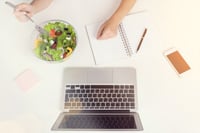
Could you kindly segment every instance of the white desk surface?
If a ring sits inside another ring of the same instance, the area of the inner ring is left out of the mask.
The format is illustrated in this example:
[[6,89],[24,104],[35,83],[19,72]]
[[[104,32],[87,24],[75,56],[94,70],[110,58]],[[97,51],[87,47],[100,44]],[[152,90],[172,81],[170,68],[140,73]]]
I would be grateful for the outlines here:
[[[200,77],[200,39],[199,35],[200,27],[200,15],[199,0],[192,0],[188,1],[178,0],[169,0],[165,1],[155,0],[139,0],[131,12],[138,11],[145,9],[149,12],[155,28],[153,28],[151,33],[156,33],[149,36],[149,41],[144,43],[139,53],[132,60],[108,64],[108,66],[131,66],[136,67],[138,79],[139,112],[144,128],[144,133],[200,133],[199,125],[200,121],[200,107],[199,103],[200,99]],[[73,24],[78,32],[79,42],[76,51],[69,60],[58,64],[51,64],[38,60],[31,52],[31,45],[30,38],[33,26],[30,22],[26,23],[19,23],[12,14],[12,10],[1,1],[0,6],[0,36],[0,63],[0,132],[13,133],[49,133],[54,131],[49,130],[61,111],[60,105],[61,101],[62,89],[61,83],[62,79],[62,73],[65,67],[72,66],[95,66],[93,60],[84,25],[104,19],[111,15],[117,7],[120,0],[55,0],[49,8],[34,17],[37,22],[56,18],[66,20]],[[182,54],[192,68],[189,74],[183,78],[179,78],[162,55],[162,52],[171,47],[176,47]],[[30,69],[39,77],[39,83],[29,90],[25,92],[18,87],[15,82],[15,77],[26,69]],[[27,0],[11,0],[15,2],[29,1]]]

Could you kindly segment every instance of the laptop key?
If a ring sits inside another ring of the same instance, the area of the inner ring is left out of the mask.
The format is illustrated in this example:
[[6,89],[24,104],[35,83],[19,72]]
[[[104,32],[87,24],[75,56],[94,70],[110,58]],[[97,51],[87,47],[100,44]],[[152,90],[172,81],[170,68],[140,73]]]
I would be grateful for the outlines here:
[[66,104],[65,102],[65,107],[70,107],[71,105],[71,103],[67,102]]
[[79,102],[81,100],[79,98],[75,98],[75,102]]
[[90,85],[85,85],[85,89],[89,89],[90,87]]
[[103,94],[98,94],[98,97],[101,97],[102,95]]
[[119,93],[123,93],[123,89],[121,89],[120,88]]
[[127,102],[128,101],[127,98],[123,98],[123,102]]
[[113,101],[116,102],[117,102],[117,98],[114,98]]
[[80,89],[84,89],[84,85],[80,85]]
[[93,94],[93,97],[97,97],[97,94]]
[[72,106],[75,107],[76,105],[76,103],[72,103]]
[[129,93],[134,93],[134,91],[135,90],[131,89],[130,88]]
[[84,102],[88,102],[88,98],[86,98],[85,97]]
[[103,98],[99,98],[99,102],[103,102]]
[[73,94],[69,94],[69,97],[73,97]]
[[105,93],[109,93],[109,90],[107,89],[106,88]]
[[71,89],[66,89],[66,93],[75,93],[75,90]]
[[82,105],[79,101],[77,104],[78,108],[79,107]]
[[88,90],[87,88],[86,93],[88,93],[89,95],[90,91],[89,88]]
[[100,109],[99,105],[98,107],[96,106],[95,106],[95,109]]
[[93,102],[93,98],[89,98],[89,102]]
[[125,85],[125,88],[128,89],[129,89],[129,85]]
[[121,97],[121,94],[117,94],[117,97]]
[[115,105],[115,103],[111,103],[111,106],[114,107]]
[[133,107],[136,105],[134,103],[130,103],[130,106]]
[[79,89],[74,92],[76,93],[80,93],[80,89]]
[[114,100],[111,98],[110,97],[108,101],[111,102]]
[[118,98],[118,102],[122,102],[122,98]]
[[88,94],[88,97],[92,97],[92,94]]
[[74,102],[75,101],[74,98],[70,98],[70,102]]
[[65,96],[65,101],[69,101],[69,98],[67,93]]
[[101,88],[100,93],[104,93],[105,92],[103,88],[102,90]]
[[100,93],[100,90],[98,89],[96,89],[96,93]]
[[116,94],[112,94],[112,97],[116,97]]
[[134,102],[134,98],[128,98],[128,102]]
[[105,106],[105,103],[101,103],[101,106]]
[[134,89],[134,85],[130,85],[130,88],[133,89]]
[[127,97],[134,97],[134,94],[127,94]]
[[107,102],[108,100],[108,98],[104,98],[104,100],[102,101]]
[[111,94],[107,94],[107,97],[111,97]]
[[121,103],[121,106],[124,107],[125,105],[125,103]]
[[106,103],[106,106],[109,107],[110,105],[110,103]]
[[83,102],[85,100],[82,98],[80,98],[80,102]]
[[116,103],[116,106],[120,106],[120,103]]
[[85,107],[86,105],[86,103],[82,103],[82,106]]
[[98,102],[98,98],[94,98],[94,102]]
[[100,103],[96,103],[96,106],[100,106]]
[[87,103],[88,108],[90,105],[90,103]]
[[81,89],[81,93],[85,93],[85,90],[83,89]]
[[75,93],[73,97],[78,97],[78,94]]

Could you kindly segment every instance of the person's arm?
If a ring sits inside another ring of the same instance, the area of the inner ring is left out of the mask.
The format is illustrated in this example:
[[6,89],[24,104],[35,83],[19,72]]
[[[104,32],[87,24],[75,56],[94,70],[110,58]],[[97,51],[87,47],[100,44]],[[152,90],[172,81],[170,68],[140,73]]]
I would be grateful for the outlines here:
[[17,19],[23,22],[23,21],[27,21],[27,19],[24,15],[25,13],[30,17],[31,17],[35,14],[39,12],[48,7],[53,0],[34,0],[30,3],[22,3],[17,5],[15,9],[14,13]]
[[108,39],[117,35],[117,30],[119,25],[123,19],[134,5],[136,1],[137,0],[122,0],[119,7],[118,8],[114,13],[105,23],[101,25],[97,34],[97,39],[101,40],[104,39]]
[[32,7],[33,6],[35,14],[48,7],[53,0],[33,0],[31,3]]

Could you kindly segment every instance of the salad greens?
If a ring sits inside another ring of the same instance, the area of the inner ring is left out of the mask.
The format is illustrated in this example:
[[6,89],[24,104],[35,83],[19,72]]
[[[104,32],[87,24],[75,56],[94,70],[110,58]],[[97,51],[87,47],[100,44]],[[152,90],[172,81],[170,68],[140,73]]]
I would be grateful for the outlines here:
[[69,24],[67,24],[63,22],[57,21],[52,21],[54,22],[50,22],[45,25],[44,24],[44,29],[49,33],[47,34],[41,34],[36,38],[35,42],[35,46],[34,51],[37,57],[47,61],[59,61],[64,59],[70,55],[74,50],[76,46],[76,34],[74,28]]

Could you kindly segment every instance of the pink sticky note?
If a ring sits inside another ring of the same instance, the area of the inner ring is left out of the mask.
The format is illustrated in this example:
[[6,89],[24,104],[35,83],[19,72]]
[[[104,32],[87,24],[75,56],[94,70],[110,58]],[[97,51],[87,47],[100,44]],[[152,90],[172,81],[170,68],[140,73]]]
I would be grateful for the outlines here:
[[29,69],[26,70],[17,76],[19,77],[16,78],[16,82],[19,87],[24,91],[26,91],[33,87],[38,81],[39,81],[37,77],[33,71]]

